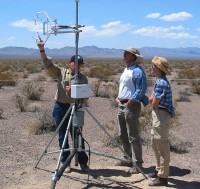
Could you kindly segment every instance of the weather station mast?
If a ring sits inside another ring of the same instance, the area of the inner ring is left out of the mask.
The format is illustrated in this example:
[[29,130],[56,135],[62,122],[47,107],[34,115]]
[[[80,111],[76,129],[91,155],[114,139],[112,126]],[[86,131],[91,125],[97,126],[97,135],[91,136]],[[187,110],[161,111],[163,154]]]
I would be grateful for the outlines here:
[[[106,155],[98,152],[83,149],[81,145],[82,135],[81,131],[84,124],[84,109],[95,122],[105,133],[111,140],[127,157],[127,161],[131,161],[133,164],[146,179],[148,179],[146,175],[128,155],[109,133],[99,121],[85,106],[81,107],[78,106],[78,99],[83,98],[89,98],[91,93],[91,88],[89,84],[79,84],[78,73],[78,53],[79,33],[83,31],[80,28],[84,27],[84,25],[78,25],[78,6],[79,0],[75,0],[76,6],[76,22],[75,26],[61,25],[58,24],[56,19],[52,21],[45,11],[38,12],[34,20],[36,26],[37,26],[39,22],[40,27],[40,33],[42,31],[44,35],[48,36],[44,42],[41,42],[41,38],[38,31],[37,34],[37,43],[46,43],[51,34],[56,35],[66,33],[75,33],[75,81],[74,85],[71,85],[71,98],[74,99],[74,102],[66,113],[61,122],[58,126],[54,134],[47,145],[38,161],[35,166],[36,169],[44,154],[45,155],[59,152],[59,156],[55,171],[52,176],[51,184],[50,185],[50,189],[55,189],[57,181],[60,179],[67,166],[74,156],[75,158],[75,165],[77,165],[77,151],[87,151],[96,155],[104,156],[110,158],[118,160],[122,160],[122,159],[110,155]],[[47,152],[47,150],[64,122],[66,118],[70,113],[70,117],[61,150],[57,151]],[[72,132],[73,148],[68,149],[64,149],[71,125],[72,125]],[[65,162],[61,166],[61,159],[62,155],[66,150],[70,151],[70,155]],[[41,15],[45,17],[46,21],[41,24],[42,18],[41,20]],[[39,27],[35,28],[38,29]]]

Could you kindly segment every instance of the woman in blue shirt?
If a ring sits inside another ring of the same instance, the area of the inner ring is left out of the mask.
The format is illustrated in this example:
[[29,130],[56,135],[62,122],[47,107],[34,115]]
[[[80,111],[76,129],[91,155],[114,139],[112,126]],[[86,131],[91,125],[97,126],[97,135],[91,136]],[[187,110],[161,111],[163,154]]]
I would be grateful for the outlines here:
[[149,186],[164,186],[168,185],[169,168],[170,158],[170,151],[169,134],[169,130],[172,118],[175,116],[175,110],[173,106],[172,92],[171,87],[166,75],[171,75],[169,68],[169,64],[168,60],[162,57],[157,57],[155,56],[152,61],[152,67],[151,65],[152,72],[157,78],[151,97],[149,99],[151,103],[153,108],[152,113],[152,120],[151,139],[152,147],[154,151],[156,158],[156,167],[155,172],[148,175],[150,178],[154,178],[156,179],[149,183]]

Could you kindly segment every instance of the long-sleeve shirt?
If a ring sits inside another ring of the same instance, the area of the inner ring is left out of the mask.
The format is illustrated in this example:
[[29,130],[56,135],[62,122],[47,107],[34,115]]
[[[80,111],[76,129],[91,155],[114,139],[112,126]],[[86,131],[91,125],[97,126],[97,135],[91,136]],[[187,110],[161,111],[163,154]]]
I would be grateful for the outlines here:
[[163,76],[159,78],[156,81],[152,95],[153,97],[161,99],[159,103],[159,106],[163,107],[167,109],[173,118],[175,115],[175,108],[173,106],[172,92],[170,84],[167,78],[165,77],[167,76]]
[[[74,102],[72,98],[71,99],[71,94],[67,93],[66,90],[66,86],[73,85],[74,83],[74,79],[75,79],[74,75],[72,75],[71,71],[68,69],[60,67],[52,62],[51,58],[50,57],[46,57],[48,58],[44,61],[43,62],[46,68],[50,74],[58,79],[57,84],[57,88],[55,98],[55,100],[61,103],[68,104],[72,103]],[[79,84],[87,84],[88,82],[88,80],[86,76],[81,73],[78,73],[78,76]],[[79,103],[83,102],[83,100],[81,99],[79,99]]]
[[148,97],[145,96],[145,94],[147,90],[147,82],[146,75],[141,66],[137,65],[132,65],[132,66],[125,68],[120,78],[120,82],[119,89],[118,98],[122,100],[125,99],[133,100],[134,101],[139,102],[143,102],[144,106],[148,104]]

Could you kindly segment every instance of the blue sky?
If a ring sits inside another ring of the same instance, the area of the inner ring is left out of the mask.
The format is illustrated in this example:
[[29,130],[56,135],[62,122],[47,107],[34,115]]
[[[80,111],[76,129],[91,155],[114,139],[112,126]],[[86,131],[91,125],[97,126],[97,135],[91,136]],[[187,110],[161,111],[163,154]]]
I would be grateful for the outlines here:
[[[185,47],[200,47],[200,16],[199,12],[200,0],[80,0],[78,4],[79,6],[79,25],[86,25],[81,30],[79,41],[79,47],[94,45],[98,47],[123,49],[130,46],[134,46],[139,48],[144,47],[164,47],[168,48]],[[1,23],[0,32],[0,48],[7,46],[13,46],[33,48],[37,48],[35,40],[38,31],[43,40],[47,39],[48,35],[43,35],[42,28],[38,29],[46,18],[44,14],[39,14],[37,18],[37,12],[41,12],[45,11],[51,20],[57,19],[58,25],[67,25],[74,26],[76,21],[75,17],[76,13],[75,4],[76,0],[1,0],[0,23]],[[75,33],[66,33],[64,34],[51,35],[46,42],[46,47],[51,48],[60,48],[66,46],[75,46]]]

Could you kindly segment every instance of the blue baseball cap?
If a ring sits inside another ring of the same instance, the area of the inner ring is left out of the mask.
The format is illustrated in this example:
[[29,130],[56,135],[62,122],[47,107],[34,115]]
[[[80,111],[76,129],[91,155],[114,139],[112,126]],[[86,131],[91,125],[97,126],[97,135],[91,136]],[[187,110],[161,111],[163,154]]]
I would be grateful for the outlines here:
[[[83,57],[79,55],[77,55],[78,64],[84,64],[83,59]],[[76,55],[74,55],[71,57],[71,61],[74,62],[75,62],[76,58]]]

